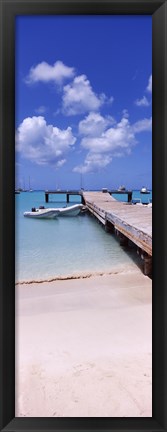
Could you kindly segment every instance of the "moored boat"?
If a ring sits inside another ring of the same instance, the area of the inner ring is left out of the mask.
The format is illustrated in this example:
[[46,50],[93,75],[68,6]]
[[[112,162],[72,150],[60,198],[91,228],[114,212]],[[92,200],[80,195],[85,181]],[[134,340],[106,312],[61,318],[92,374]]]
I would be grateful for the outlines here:
[[150,193],[146,187],[142,187],[140,191],[141,194],[149,194]]
[[121,185],[118,189],[119,193],[120,191],[124,192],[126,189],[124,185]]
[[27,217],[40,219],[43,218],[52,219],[58,216],[77,216],[85,207],[81,204],[75,204],[77,205],[67,206],[69,207],[51,208],[45,208],[44,206],[40,206],[40,207],[36,209],[35,207],[31,209],[32,210],[28,212],[24,212],[24,216]]
[[51,208],[45,208],[42,206],[37,209],[35,207],[31,209],[32,210],[28,212],[24,212],[24,216],[26,217],[33,218],[41,219],[43,218],[52,219],[58,216],[59,212],[59,209]]
[[59,211],[58,216],[77,216],[82,210],[84,206],[81,204],[75,204],[77,205],[67,206],[69,207],[58,208]]

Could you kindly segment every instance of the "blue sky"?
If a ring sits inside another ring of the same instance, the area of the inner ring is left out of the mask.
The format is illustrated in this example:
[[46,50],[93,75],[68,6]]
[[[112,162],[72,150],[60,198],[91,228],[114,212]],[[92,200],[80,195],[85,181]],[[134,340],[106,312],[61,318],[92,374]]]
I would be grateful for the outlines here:
[[16,187],[28,187],[30,178],[32,189],[74,188],[97,189],[104,187],[116,188],[123,184],[128,188],[136,189],[144,186],[152,188],[152,16],[69,16],[17,16],[16,21],[16,163]]

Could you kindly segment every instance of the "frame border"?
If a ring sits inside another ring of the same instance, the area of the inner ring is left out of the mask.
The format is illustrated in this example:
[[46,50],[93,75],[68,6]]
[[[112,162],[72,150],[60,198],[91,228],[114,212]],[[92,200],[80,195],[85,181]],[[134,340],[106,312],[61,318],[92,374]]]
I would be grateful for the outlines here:
[[[167,0],[79,0],[0,0],[0,57],[1,61],[0,74],[0,117],[1,121],[0,136],[0,195],[1,199],[0,214],[0,367],[0,430],[8,432],[19,431],[47,431],[52,430],[65,432],[70,430],[95,431],[113,430],[122,431],[167,431],[167,368],[167,295],[166,291],[167,281],[167,276],[165,255],[167,242],[167,231],[165,225],[167,218],[167,196],[166,192],[167,176],[167,133]],[[153,37],[153,188],[154,192],[153,215],[153,321],[152,325],[153,337],[153,418],[15,418],[15,294],[14,290],[15,270],[15,223],[13,214],[15,206],[14,186],[15,170],[15,150],[14,146],[15,126],[14,122],[15,102],[14,56],[15,50],[15,15],[46,15],[80,15],[107,15],[111,14],[128,15],[152,15]]]

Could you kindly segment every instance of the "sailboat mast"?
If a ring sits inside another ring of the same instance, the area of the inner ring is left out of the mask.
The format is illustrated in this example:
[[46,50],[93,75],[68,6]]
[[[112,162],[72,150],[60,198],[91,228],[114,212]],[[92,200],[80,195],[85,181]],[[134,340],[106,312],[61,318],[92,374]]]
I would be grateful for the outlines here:
[[80,189],[83,189],[83,174],[81,172],[80,177]]

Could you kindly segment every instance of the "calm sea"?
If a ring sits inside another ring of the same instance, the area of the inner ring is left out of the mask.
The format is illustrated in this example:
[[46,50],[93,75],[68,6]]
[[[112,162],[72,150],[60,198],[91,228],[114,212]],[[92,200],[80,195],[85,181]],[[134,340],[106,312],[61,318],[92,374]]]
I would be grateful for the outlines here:
[[[105,232],[104,228],[90,214],[79,215],[75,217],[62,217],[51,220],[43,219],[38,220],[24,217],[23,215],[24,211],[29,211],[33,207],[38,207],[43,204],[46,207],[62,207],[66,204],[65,199],[65,195],[58,195],[57,202],[54,195],[48,204],[45,203],[45,196],[44,192],[22,192],[15,196],[16,232],[16,251],[15,255],[16,269],[16,281],[47,280],[61,276],[70,276],[84,273],[109,272],[114,272],[134,268],[140,262],[133,248],[125,250],[120,246],[117,238],[113,235]],[[140,191],[133,191],[132,199],[142,198],[145,201],[151,198],[153,194],[140,196]],[[80,201],[80,197],[72,197],[69,206]],[[126,200],[125,195],[115,195],[115,198],[122,201]]]

